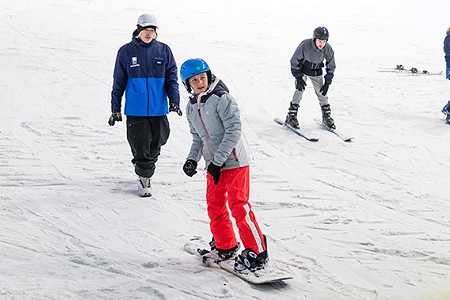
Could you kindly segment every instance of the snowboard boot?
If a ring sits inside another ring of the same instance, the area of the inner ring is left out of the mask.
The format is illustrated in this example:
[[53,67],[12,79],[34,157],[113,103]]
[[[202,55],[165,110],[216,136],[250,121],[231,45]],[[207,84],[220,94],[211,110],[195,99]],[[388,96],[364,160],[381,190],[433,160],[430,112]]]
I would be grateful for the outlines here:
[[221,261],[235,259],[237,255],[237,251],[238,251],[240,247],[239,243],[235,246],[229,249],[217,249],[216,244],[214,239],[214,237],[210,243],[209,243],[211,247],[211,251],[205,250],[201,253],[202,259],[203,264],[208,265],[208,263],[212,261],[216,263]]
[[[248,249],[243,250],[241,254],[236,257],[234,266],[234,270],[238,272],[246,271],[255,272],[253,271],[264,269],[267,264],[269,260],[268,253],[266,250],[258,254],[250,248],[246,248]],[[264,235],[264,242],[267,248],[267,241]]]
[[150,197],[152,196],[151,183],[151,178],[141,177],[140,175],[138,182],[138,190],[139,196],[144,197]]
[[266,250],[258,254],[250,248],[246,248],[248,249],[243,250],[241,254],[236,257],[234,266],[234,270],[240,272],[247,270],[251,272],[258,270],[264,269],[268,261],[268,255]]
[[293,104],[291,101],[287,116],[285,122],[286,123],[295,128],[299,129],[299,123],[297,118],[297,114],[299,105],[297,104]]
[[330,105],[328,104],[321,106],[323,124],[327,127],[331,129],[336,129],[336,127],[334,121],[331,117],[331,112]]

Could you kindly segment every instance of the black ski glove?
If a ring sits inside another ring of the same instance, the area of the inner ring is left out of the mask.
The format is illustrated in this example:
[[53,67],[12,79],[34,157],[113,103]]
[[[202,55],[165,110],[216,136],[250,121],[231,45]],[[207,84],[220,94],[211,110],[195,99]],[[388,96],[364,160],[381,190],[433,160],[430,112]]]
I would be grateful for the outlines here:
[[170,103],[169,104],[169,111],[171,112],[175,112],[180,116],[182,116],[182,112],[179,106],[179,105],[176,104],[172,102]]
[[188,159],[183,166],[183,170],[187,176],[191,177],[198,172],[196,170],[197,166],[197,162],[194,160]]
[[296,77],[296,89],[300,91],[303,91],[304,90],[306,86],[306,82],[303,80],[303,76],[299,77]]
[[327,93],[329,88],[329,84],[325,83],[320,89],[320,93],[321,92],[323,96],[326,96]]
[[212,162],[208,165],[207,170],[207,172],[211,174],[213,176],[214,180],[214,184],[216,185],[218,184],[221,173],[223,167],[225,167],[225,163],[220,167],[216,165]]
[[108,123],[110,126],[114,126],[115,122],[118,121],[116,122],[120,122],[122,121],[122,117],[121,112],[113,112],[110,117],[108,121]]
[[331,85],[334,74],[332,73],[327,73],[324,77],[324,85],[320,88],[320,92],[322,92],[322,94],[324,97],[327,93],[330,85]]

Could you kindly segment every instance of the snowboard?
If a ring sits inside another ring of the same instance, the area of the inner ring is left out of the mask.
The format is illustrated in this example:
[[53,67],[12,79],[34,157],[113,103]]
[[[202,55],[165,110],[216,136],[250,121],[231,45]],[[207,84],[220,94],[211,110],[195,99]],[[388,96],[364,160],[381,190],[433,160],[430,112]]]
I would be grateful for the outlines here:
[[[234,260],[229,260],[225,261],[215,262],[208,261],[207,266],[215,265],[219,267],[218,269],[223,270],[238,277],[243,280],[249,283],[257,285],[274,283],[283,281],[284,280],[293,279],[293,277],[288,273],[276,267],[276,262],[271,261],[267,264],[265,268],[261,270],[257,270],[252,272],[247,270],[239,272],[234,270]],[[185,251],[202,259],[201,253],[206,249],[210,248],[206,246],[209,244],[200,237],[197,236],[190,239],[184,246]]]

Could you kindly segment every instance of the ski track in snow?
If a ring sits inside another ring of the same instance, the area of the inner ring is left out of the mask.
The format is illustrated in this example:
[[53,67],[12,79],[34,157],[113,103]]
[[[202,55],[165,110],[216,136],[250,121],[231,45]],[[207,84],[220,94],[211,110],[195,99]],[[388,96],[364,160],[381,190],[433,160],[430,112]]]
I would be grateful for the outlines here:
[[[182,250],[184,242],[194,235],[210,237],[204,197],[205,173],[201,165],[193,178],[186,177],[181,170],[191,140],[185,118],[169,115],[172,133],[167,145],[163,147],[153,182],[154,196],[148,199],[138,198],[124,122],[110,128],[107,123],[112,68],[118,46],[126,42],[135,19],[148,4],[143,1],[132,4],[98,1],[45,1],[39,5],[21,0],[2,4],[0,36],[6,44],[0,50],[2,80],[0,90],[3,115],[0,132],[0,299],[219,299],[448,299],[450,271],[450,224],[447,193],[448,131],[438,113],[446,98],[436,102],[436,95],[449,95],[443,78],[376,73],[381,55],[387,64],[397,63],[385,53],[384,47],[361,54],[340,41],[355,35],[355,25],[368,35],[361,42],[369,43],[372,35],[398,41],[398,36],[391,32],[395,19],[382,8],[389,2],[381,1],[357,5],[361,12],[351,15],[350,2],[340,8],[330,1],[326,3],[334,12],[330,21],[340,68],[331,90],[333,115],[340,130],[356,137],[352,143],[345,143],[319,127],[320,110],[309,83],[300,111],[301,128],[320,139],[319,143],[309,143],[274,123],[271,119],[284,116],[293,87],[286,63],[303,34],[307,35],[319,20],[314,17],[321,4],[286,4],[282,9],[273,2],[256,11],[257,2],[213,1],[189,15],[187,4],[168,5],[164,0],[152,4],[161,25],[160,37],[173,48],[178,64],[190,56],[204,56],[225,81],[240,104],[247,138],[255,160],[251,168],[251,204],[267,238],[271,258],[294,276],[293,280],[265,286],[252,286],[227,273],[202,266],[198,260]],[[401,48],[400,58],[441,65],[441,46],[426,40],[424,49],[403,41],[414,49]],[[203,39],[194,42],[179,31],[188,19]],[[398,1],[390,9],[407,9],[411,15],[421,10],[418,3]],[[296,30],[292,29],[293,12],[298,11],[300,6],[308,17]],[[24,17],[34,21],[34,27],[27,33],[19,21]],[[448,9],[432,14],[436,21],[448,17]],[[111,14],[122,16],[115,25],[100,26],[111,21]],[[268,14],[278,20],[278,29],[269,25]],[[432,61],[428,56],[437,46],[438,61]],[[215,21],[201,27],[198,22],[212,17]],[[437,21],[429,24],[442,32],[445,28]],[[432,0],[427,8],[439,7],[440,1]],[[349,68],[354,55],[362,62]],[[271,58],[271,63],[260,63],[262,57]],[[431,35],[415,28],[424,38]],[[231,15],[239,22],[228,22]]]

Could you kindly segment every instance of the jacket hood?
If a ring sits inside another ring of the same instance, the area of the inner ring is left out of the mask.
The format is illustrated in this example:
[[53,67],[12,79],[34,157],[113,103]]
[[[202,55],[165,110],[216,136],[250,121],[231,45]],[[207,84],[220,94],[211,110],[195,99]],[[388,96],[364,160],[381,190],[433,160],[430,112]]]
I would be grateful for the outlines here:
[[132,38],[131,42],[137,44],[137,45],[141,45],[145,46],[150,45],[156,40],[156,37],[152,39],[150,43],[145,43],[138,37],[139,33],[140,32],[136,29],[132,34]]

